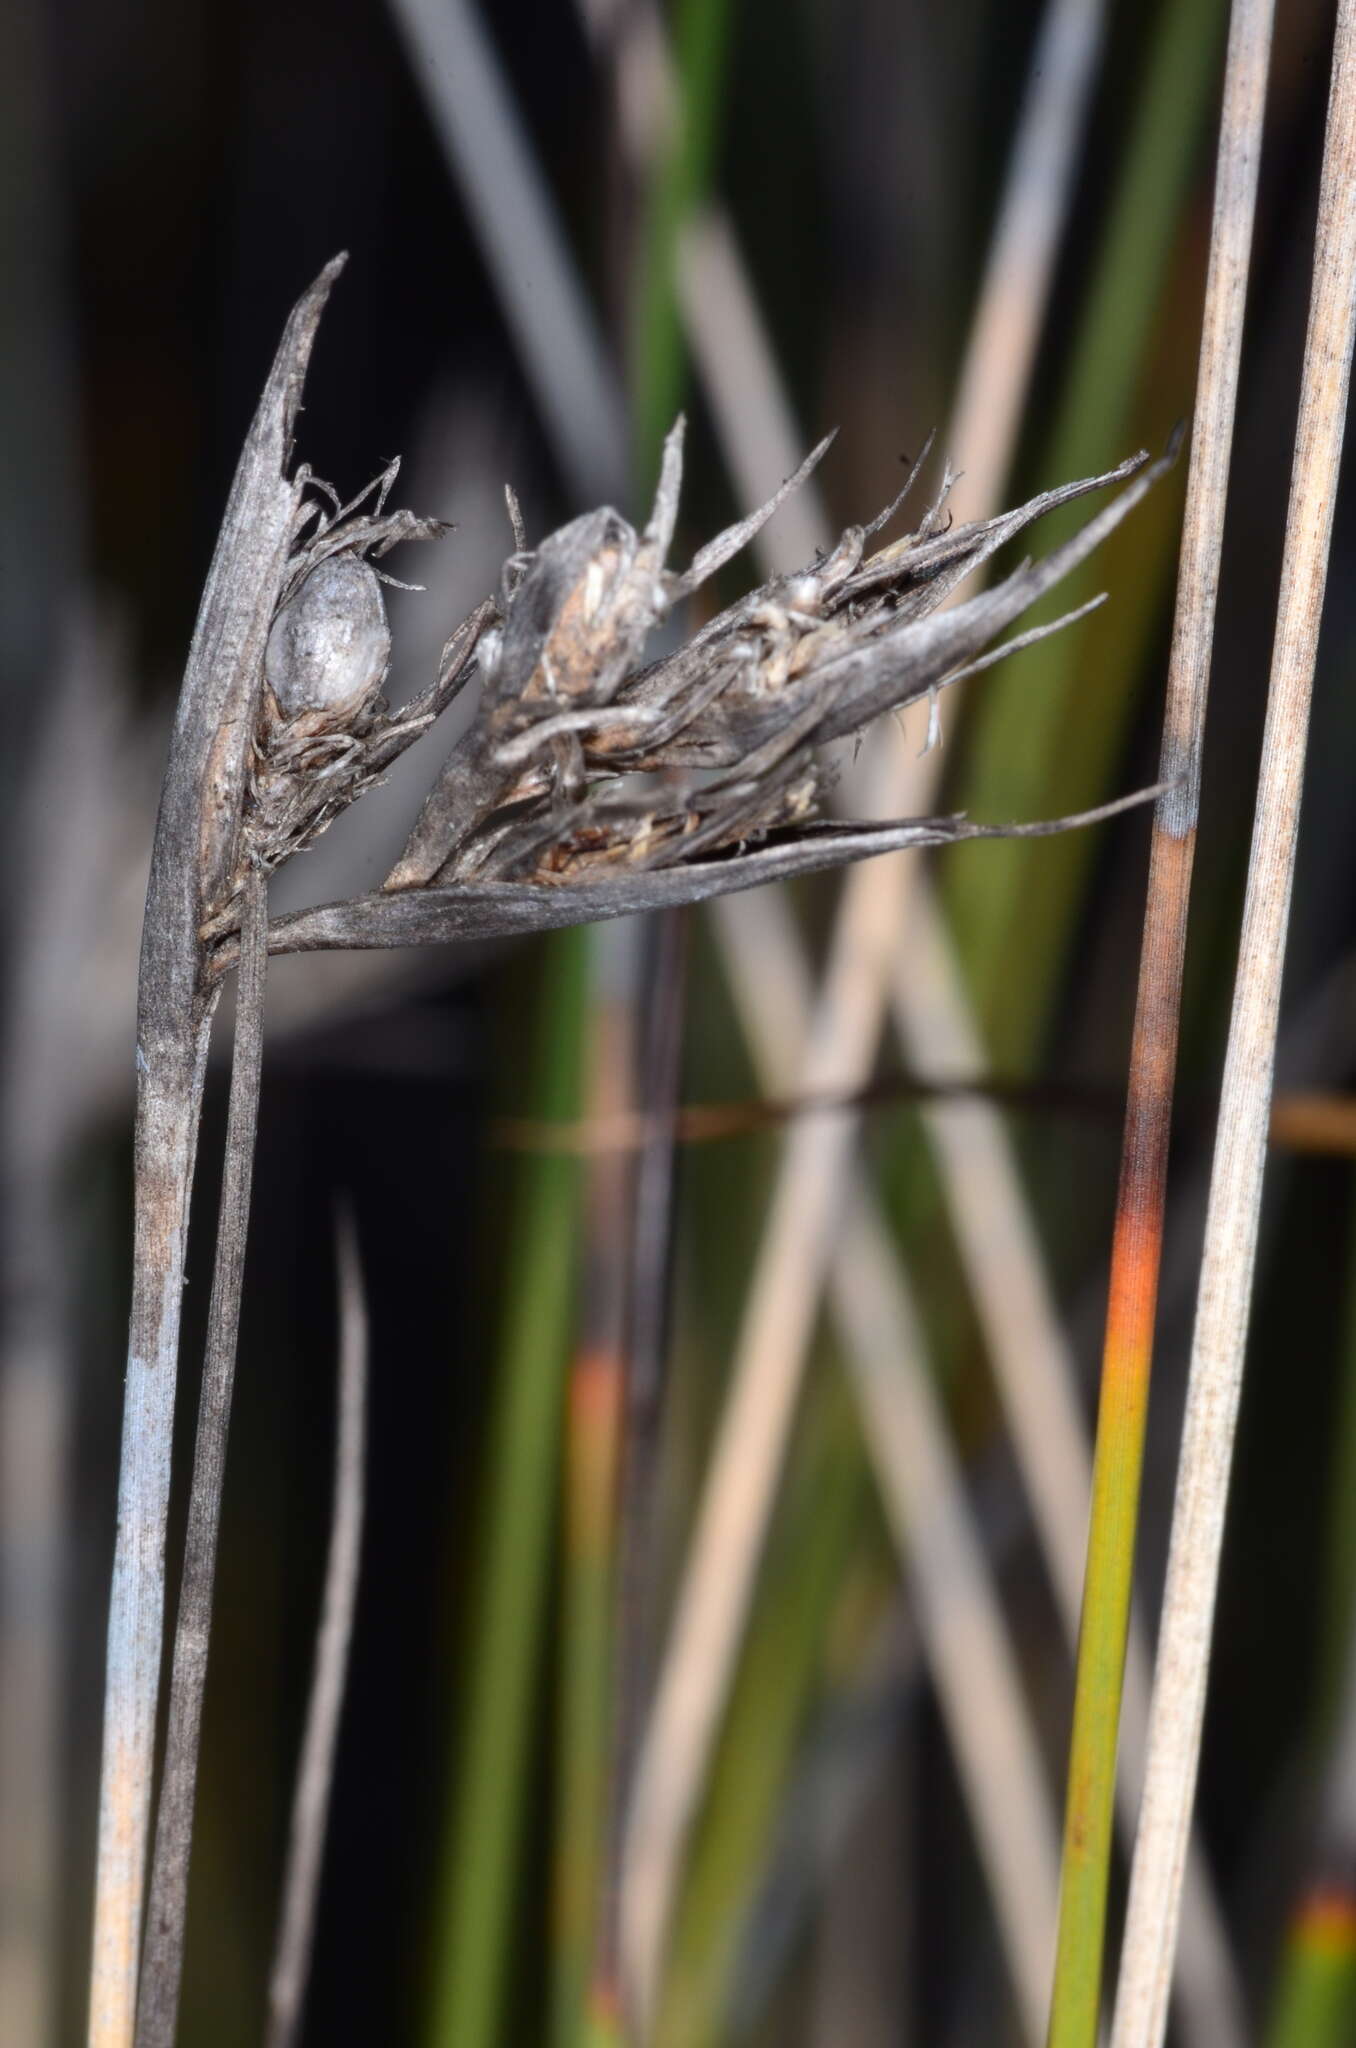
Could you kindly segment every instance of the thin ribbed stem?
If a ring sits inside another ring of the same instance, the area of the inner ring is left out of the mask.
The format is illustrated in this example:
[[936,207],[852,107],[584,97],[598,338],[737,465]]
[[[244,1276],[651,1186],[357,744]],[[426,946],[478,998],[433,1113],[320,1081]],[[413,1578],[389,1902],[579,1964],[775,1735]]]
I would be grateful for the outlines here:
[[1133,1574],[1134,1546],[1159,1272],[1188,906],[1208,683],[1272,28],[1272,0],[1235,0],[1229,42],[1199,374],[1160,774],[1168,788],[1156,807],[1113,1250],[1067,1798],[1059,1932],[1049,2037],[1052,2048],[1092,2048],[1097,2034],[1116,1781],[1116,1758]]
[[1133,1867],[1112,2048],[1159,2048],[1164,2033],[1184,1857],[1196,1782],[1225,1510],[1251,1301],[1282,972],[1292,889],[1308,725],[1356,326],[1356,0],[1340,0],[1297,431],[1256,814],[1206,1229],[1150,1731],[1146,1786]]
[[164,1767],[158,1806],[137,2017],[136,2048],[173,2048],[183,1961],[193,1817],[222,1494],[233,1391],[262,1063],[262,1023],[266,967],[266,884],[256,873],[246,883],[242,904],[241,947],[234,1049],[215,1261],[174,1652]]
[[320,1622],[293,1805],[277,1947],[270,1982],[266,2048],[291,2048],[299,2032],[309,1974],[339,1730],[345,1693],[359,1575],[365,1494],[368,1319],[356,1230],[351,1210],[344,1206],[338,1218],[337,1243],[339,1330],[338,1389],[333,1508]]

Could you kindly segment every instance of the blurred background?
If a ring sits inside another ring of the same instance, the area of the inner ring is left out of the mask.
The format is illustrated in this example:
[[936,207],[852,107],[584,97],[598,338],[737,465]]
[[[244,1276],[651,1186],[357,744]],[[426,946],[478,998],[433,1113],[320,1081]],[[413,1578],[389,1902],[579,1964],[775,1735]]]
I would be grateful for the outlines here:
[[[305,2039],[460,2048],[621,2038],[610,2031],[627,1911],[661,1899],[668,1961],[652,1988],[665,2048],[1035,2041],[1030,1989],[1045,1970],[1072,1684],[1072,1629],[1148,844],[1147,814],[1050,840],[959,847],[896,882],[899,945],[883,1015],[801,1052],[821,974],[833,979],[843,882],[651,926],[420,956],[289,959],[273,969],[252,1235],[212,1651],[181,2039],[204,2045],[259,2039],[327,1537],[335,1368],[335,1200],[352,1197],[372,1320],[368,1507],[349,1697],[341,1733]],[[870,518],[937,430],[922,492],[949,457],[957,519],[1116,463],[1191,416],[1226,15],[1222,0],[315,0],[271,7],[24,3],[0,18],[0,661],[9,738],[4,754],[3,1360],[0,1360],[0,2036],[35,2045],[83,2038],[104,1623],[113,1526],[129,1250],[135,950],[167,726],[229,477],[288,307],[337,249],[348,249],[306,388],[297,453],[348,497],[399,453],[401,501],[456,523],[391,566],[425,594],[392,593],[394,698],[416,689],[512,549],[502,491],[518,491],[531,537],[611,500],[635,518],[652,491],[659,436],[681,406],[690,416],[679,560],[839,429],[814,485],[767,534],[766,563],[804,560],[846,523]],[[1356,2040],[1356,504],[1338,503],[1283,1014],[1279,1092],[1200,1796],[1181,2044]],[[1146,1620],[1163,1570],[1212,1126],[1240,912],[1297,394],[1333,9],[1302,0],[1279,11],[1216,645],[1141,1549]],[[930,754],[925,715],[888,725],[842,779],[859,807],[894,775],[922,807],[1052,817],[1154,780],[1185,465],[1159,486],[1058,606],[1104,588],[1111,600],[1083,624],[950,694]],[[782,1374],[787,1438],[757,1511],[746,1624],[711,1699],[682,1839],[658,1848],[627,1836],[628,1788],[658,1771],[649,1707],[676,1655],[697,1557],[706,1474],[755,1483],[776,1432],[754,1393],[740,1422],[726,1396]],[[273,886],[275,909],[375,887],[398,848],[444,744],[436,736]],[[192,1244],[178,1474],[187,1471],[226,1077],[213,1067]],[[787,1208],[829,1143],[843,1190],[808,1260]]]

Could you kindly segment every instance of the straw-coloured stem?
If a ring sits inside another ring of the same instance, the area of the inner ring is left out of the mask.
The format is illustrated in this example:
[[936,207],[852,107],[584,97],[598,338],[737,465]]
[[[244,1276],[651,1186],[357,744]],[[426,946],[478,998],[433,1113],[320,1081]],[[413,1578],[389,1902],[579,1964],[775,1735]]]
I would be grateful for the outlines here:
[[345,1692],[359,1576],[365,1496],[368,1318],[356,1229],[351,1209],[343,1208],[338,1218],[337,1241],[339,1333],[338,1390],[333,1503],[321,1614],[292,1812],[277,1946],[270,1979],[266,2048],[291,2048],[299,2033],[309,1973],[338,1737]]
[[1356,314],[1356,0],[1341,0],[1338,13],[1299,413],[1257,806],[1207,1222],[1152,1713],[1145,1795],[1135,1853],[1112,2048],[1157,2048],[1163,2037],[1185,1846],[1195,1790],[1225,1509],[1251,1298],[1283,962],[1292,888],[1312,685],[1346,412]]
[[[1156,11],[1144,71],[1073,336],[1045,451],[1053,473],[1060,473],[1071,452],[1117,445],[1136,413],[1135,397],[1153,332],[1163,332],[1164,286],[1218,86],[1225,8],[1221,0],[1176,0]],[[1126,595],[1110,634],[1090,629],[1014,666],[974,710],[958,787],[977,816],[1002,793],[1032,802],[1061,786],[1103,786],[1124,746],[1134,678],[1145,672],[1141,618],[1159,614],[1151,576],[1132,584],[1124,560],[1117,583]],[[1031,1061],[1074,925],[1082,868],[1057,856],[1039,864],[1001,854],[982,878],[958,868],[947,876],[944,894],[971,990],[991,1043],[1005,1063]],[[1171,540],[1161,555],[1164,598],[1170,572]],[[1095,693],[1082,686],[1089,671],[1100,679]]]
[[1052,2048],[1089,2048],[1096,2039],[1115,1796],[1117,1743],[1133,1574],[1134,1544],[1159,1271],[1188,905],[1208,683],[1271,36],[1272,0],[1235,0],[1229,44],[1200,365],[1161,764],[1165,792],[1156,808],[1113,1250],[1090,1530],[1069,1771],[1059,1935],[1049,2040]]
[[[951,1445],[912,1292],[865,1178],[854,1174],[844,1195],[845,1219],[829,1280],[829,1301],[864,1424],[864,1436],[900,1558],[992,1899],[1004,1955],[1028,2039],[1039,2039],[1056,1902],[1055,1820],[999,1597],[967,1501],[964,1479]],[[775,899],[757,904],[757,946],[745,905],[725,904],[717,928],[731,985],[763,1085],[782,1088],[794,1082],[812,1004],[812,987],[788,906]]]
[[615,496],[626,473],[626,417],[598,327],[569,256],[548,186],[531,149],[479,9],[462,0],[391,0],[390,11],[409,52],[412,74],[455,176],[459,196],[477,233],[478,247],[497,290],[523,369],[565,477],[579,501]]

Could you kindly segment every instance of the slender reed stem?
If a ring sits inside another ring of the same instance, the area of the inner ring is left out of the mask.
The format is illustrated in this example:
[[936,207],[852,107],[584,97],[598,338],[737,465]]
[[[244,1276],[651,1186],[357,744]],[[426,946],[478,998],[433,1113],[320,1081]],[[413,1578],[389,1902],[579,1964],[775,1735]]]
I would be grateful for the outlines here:
[[674,62],[665,128],[652,132],[659,143],[646,193],[646,213],[638,256],[634,387],[638,474],[657,472],[662,441],[674,412],[679,409],[688,355],[675,296],[679,241],[685,224],[707,195],[722,123],[727,49],[734,10],[727,0],[680,0],[673,17]]
[[1251,1299],[1282,971],[1292,888],[1309,714],[1356,329],[1356,0],[1339,4],[1294,462],[1255,822],[1204,1248],[1152,1711],[1145,1794],[1133,1866],[1112,2048],[1158,2048],[1164,2032],[1185,1845],[1195,1791],[1223,1526]]
[[[582,1178],[581,1281],[565,1406],[563,1456],[564,1531],[557,1687],[557,1800],[553,1863],[552,1958],[552,2038],[559,2048],[576,2048],[585,2015],[603,1854],[609,1737],[618,1460],[625,1393],[628,1276],[636,1171],[632,1159],[618,1154],[591,1160]],[[627,1108],[633,1100],[639,1013],[644,984],[644,926],[627,922],[590,932],[586,1040],[588,1051],[587,1102],[591,1108]]]
[[[893,1534],[986,1878],[1027,2039],[1037,2040],[1044,2015],[1045,1979],[1056,1908],[1056,1813],[1049,1798],[996,1586],[968,1508],[963,1479],[934,1388],[935,1377],[910,1285],[864,1176],[856,1175],[843,1193],[844,1223],[829,1281],[829,1303],[864,1424],[864,1438]],[[814,1000],[809,973],[789,911],[774,901],[761,907],[757,946],[747,943],[753,920],[721,911],[718,926],[732,989],[761,1078],[775,1086],[795,1076]]]
[[[466,1677],[465,1725],[447,1848],[433,2006],[427,2039],[444,2048],[489,2048],[502,2037],[502,2005],[508,1973],[513,1894],[530,1767],[533,1698],[552,1551],[561,1407],[575,1279],[578,1167],[569,1160],[542,1156],[523,1174],[506,1279],[493,1412],[484,1462],[483,1560]],[[533,1108],[546,1116],[577,1114],[584,1012],[582,935],[573,932],[551,941],[541,1003]]]
[[810,1386],[790,1459],[761,1591],[713,1768],[707,1805],[679,1902],[659,2012],[650,2035],[627,2034],[628,2048],[682,2048],[765,2039],[782,2045],[793,2031],[785,2015],[760,2029],[746,2005],[743,1959],[760,1937],[750,1918],[770,1856],[775,1856],[803,1742],[816,1717],[806,1703],[835,1693],[875,1598],[892,1599],[880,1576],[878,1509],[861,1455],[861,1434],[853,1397],[838,1373],[828,1371]]
[[365,1501],[366,1419],[368,1364],[368,1318],[355,1224],[347,1204],[339,1212],[336,1235],[339,1325],[338,1391],[333,1508],[320,1623],[291,1820],[280,1924],[270,1983],[266,2048],[292,2048],[299,2031],[309,1973],[339,1729],[345,1692],[359,1576]]
[[1045,9],[1033,55],[997,217],[952,408],[952,452],[964,471],[971,517],[997,507],[1019,433],[1047,307],[1050,281],[1058,252],[1106,28],[1107,7],[1099,0],[1055,0]]
[[136,2031],[136,2048],[173,2048],[182,1973],[193,1816],[226,1452],[233,1392],[259,1098],[266,963],[267,889],[262,875],[253,874],[244,891],[234,1050],[214,1271],[175,1642],[165,1756],[157,1816]]
[[[1156,11],[1134,110],[1042,459],[1051,474],[1078,473],[1063,465],[1134,437],[1134,399],[1160,310],[1171,251],[1181,236],[1188,195],[1215,91],[1225,10],[1220,0],[1170,0]],[[1088,653],[1096,629],[1088,626],[1042,652],[1020,656],[975,709],[959,791],[978,816],[990,805],[1048,801],[1059,786],[1100,787],[1113,770],[1143,658],[1102,662]],[[1081,866],[1056,857],[1039,869],[1007,850],[981,876],[951,868],[943,892],[985,1036],[1003,1059],[1030,1064],[1075,923]],[[1127,601],[1135,581],[1121,572],[1115,634],[1128,653],[1145,603],[1156,625],[1161,597],[1146,578],[1134,612]],[[969,469],[969,451],[958,441],[956,456]],[[1084,687],[1089,671],[1098,674],[1098,688]],[[1062,520],[1050,529],[1063,538]]]
[[412,79],[423,95],[476,234],[481,256],[492,278],[526,376],[564,476],[581,505],[618,492],[626,475],[626,414],[597,323],[573,263],[546,180],[535,158],[478,7],[469,0],[390,0],[390,10],[410,55]]
[[190,1003],[173,1020],[160,1013],[153,1049],[140,1040],[141,1070],[135,1136],[134,1270],[120,1478],[118,1536],[110,1603],[89,2036],[90,2048],[124,2048],[133,2036],[145,1849],[162,1644],[164,1529],[169,1490],[173,1389],[177,1360],[187,1223],[210,1022]]
[[1116,1783],[1116,1759],[1133,1574],[1134,1546],[1158,1282],[1190,881],[1197,815],[1201,756],[1271,37],[1272,0],[1235,0],[1229,41],[1200,366],[1160,774],[1168,788],[1156,807],[1113,1250],[1067,1797],[1059,1930],[1049,2036],[1051,2048],[1092,2048],[1097,2034]]
[[657,1481],[673,1216],[675,1135],[672,1110],[678,1096],[682,1046],[687,930],[685,919],[669,915],[649,921],[647,959],[653,983],[638,1079],[641,1113],[650,1126],[636,1163],[625,1388],[617,1490],[611,1734],[605,1814],[606,1833],[589,2006],[598,2027],[620,2012],[620,1909],[626,1807],[651,1679],[652,1634],[650,1614],[654,1583],[654,1495]]
[[[628,1831],[623,1917],[627,2002],[643,2029],[657,2002],[666,1940],[686,1848],[753,1597],[756,1573],[801,1384],[801,1371],[855,1135],[850,1119],[814,1119],[793,1127],[762,1253],[755,1268],[722,1417],[684,1570],[654,1702],[640,1754]],[[875,898],[852,897],[853,916],[840,919],[815,1026],[807,1035],[801,1083],[811,1088],[839,1087],[865,1069],[884,1014],[885,967],[897,933],[893,915],[877,915]]]
[[203,593],[175,719],[154,840],[139,967],[137,1038],[138,1095],[134,1142],[134,1264],[115,1548],[108,1630],[89,2020],[89,2048],[129,2048],[133,2034],[162,1640],[165,1534],[188,1216],[209,1031],[218,992],[205,975],[200,926],[235,870],[249,748],[256,725],[265,644],[279,595],[301,484],[285,475],[305,371],[323,307],[344,259],[332,260],[292,310],[242,451]]

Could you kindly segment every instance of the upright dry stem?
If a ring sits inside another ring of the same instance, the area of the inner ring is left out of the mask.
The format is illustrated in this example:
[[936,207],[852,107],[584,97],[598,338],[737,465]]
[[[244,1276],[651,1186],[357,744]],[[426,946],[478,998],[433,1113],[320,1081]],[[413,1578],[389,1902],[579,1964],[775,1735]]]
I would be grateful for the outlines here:
[[1091,2048],[1097,2033],[1116,1780],[1116,1755],[1133,1574],[1134,1543],[1161,1251],[1168,1152],[1201,755],[1271,36],[1272,0],[1235,0],[1229,44],[1198,385],[1160,776],[1167,787],[1156,808],[1113,1250],[1089,1541],[1070,1758],[1059,1932],[1050,2031],[1051,2048]]
[[582,505],[598,497],[617,497],[626,474],[626,416],[596,320],[570,258],[548,185],[534,156],[479,10],[465,0],[390,0],[391,13],[409,50],[412,74],[454,172],[458,193],[476,231],[481,256],[494,282],[526,376],[570,489]]
[[1356,314],[1356,0],[1340,0],[1295,454],[1256,815],[1209,1205],[1152,1713],[1145,1794],[1134,1860],[1112,2048],[1157,2048],[1163,2037],[1185,1849],[1196,1780],[1223,1525],[1251,1298],[1280,995],[1313,677],[1346,412]]
[[182,1971],[193,1816],[219,1526],[235,1369],[260,1086],[267,916],[264,879],[252,875],[244,897],[234,1051],[218,1229],[185,1550],[175,1638],[165,1756],[157,1819],[136,2032],[137,2048],[173,2048]]
[[638,1107],[650,1124],[635,1165],[629,1299],[626,1328],[626,1370],[615,1513],[611,1719],[604,1811],[605,1830],[590,1989],[590,2012],[595,2017],[620,2011],[620,1917],[625,1821],[636,1751],[649,1693],[653,1644],[651,1613],[655,1560],[654,1532],[671,1262],[676,1138],[671,1121],[679,1093],[688,928],[680,915],[652,919],[648,927],[650,996],[637,1073]]
[[365,1493],[368,1320],[356,1231],[351,1211],[342,1209],[337,1228],[339,1323],[338,1393],[333,1508],[320,1623],[292,1812],[278,1941],[270,1982],[266,2048],[292,2048],[300,2026],[310,1966],[336,1751],[345,1690],[359,1576]]
[[[810,1118],[792,1128],[763,1248],[751,1283],[727,1398],[684,1570],[657,1691],[639,1760],[629,1823],[623,1913],[623,1948],[627,2001],[644,2031],[657,1999],[664,1948],[683,1856],[752,1596],[757,1568],[798,1396],[807,1342],[855,1136],[852,1118]],[[820,1007],[808,1033],[798,1084],[810,1092],[854,1084],[878,1040],[896,928],[892,904],[857,896],[838,926]]]
[[327,267],[290,316],[242,452],[202,598],[175,721],[156,828],[143,932],[138,998],[133,1280],[116,1538],[109,1618],[89,2026],[90,2048],[129,2048],[134,2025],[155,1719],[161,1660],[165,1529],[187,1223],[209,1027],[217,993],[205,974],[200,925],[235,867],[248,759],[262,682],[264,648],[279,592],[300,489],[285,473],[306,364],[339,259]]
[[210,1018],[187,1011],[171,1021],[161,1015],[152,1052],[139,1048],[145,1064],[139,1089],[135,1141],[134,1268],[119,1496],[120,1512],[110,1608],[90,2020],[90,2048],[123,2048],[132,2040],[145,1847],[149,1821],[153,1741],[161,1656],[164,1532],[168,1501],[173,1389],[177,1358],[186,1229]]
[[[628,1360],[626,1335],[636,1170],[631,1157],[616,1153],[590,1160],[581,1187],[580,1282],[563,1417],[563,1545],[559,1655],[556,1679],[558,1786],[552,1884],[552,2038],[559,2048],[575,2048],[584,2021],[603,1859],[605,1801],[610,1744],[609,1677],[614,1650],[613,1605],[617,1487]],[[623,924],[591,933],[585,1020],[588,1064],[585,1092],[589,1113],[623,1112],[633,1103],[645,958],[643,926]]]
[[[844,1194],[844,1224],[829,1280],[830,1305],[863,1419],[865,1440],[893,1534],[974,1833],[1027,2039],[1039,2038],[1056,1904],[1056,1823],[1000,1602],[973,1518],[940,1403],[912,1290],[864,1176],[855,1173]],[[733,904],[723,905],[718,927],[734,996],[764,1088],[793,1087],[812,1006],[812,984],[789,909],[775,900],[763,905],[756,948],[740,941],[748,928]]]

